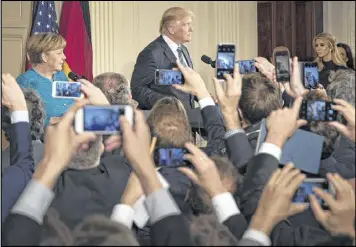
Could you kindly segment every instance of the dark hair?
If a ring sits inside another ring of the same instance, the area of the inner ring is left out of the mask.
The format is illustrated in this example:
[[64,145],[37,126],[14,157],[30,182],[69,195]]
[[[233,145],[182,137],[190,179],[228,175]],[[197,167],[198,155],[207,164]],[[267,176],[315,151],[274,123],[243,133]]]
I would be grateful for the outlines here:
[[165,97],[156,102],[153,107],[147,119],[147,122],[150,128],[153,135],[157,137],[157,146],[164,147],[183,147],[186,142],[192,142],[191,129],[185,109],[182,103],[178,99],[171,97]]
[[130,104],[130,89],[128,81],[125,77],[124,75],[118,73],[108,72],[107,73],[103,73],[97,76],[93,79],[93,84],[101,90],[104,94],[108,100],[111,105],[124,104]]
[[239,107],[242,113],[244,119],[248,121],[251,125],[257,123],[263,119],[268,117],[272,111],[279,109],[281,107],[280,100],[280,96],[279,89],[268,79],[263,75],[259,73],[250,73],[252,74],[245,75],[242,79],[242,90],[241,97],[239,103]]
[[346,58],[347,56],[348,60],[346,64],[348,68],[355,70],[354,64],[354,60],[351,48],[346,44],[344,43],[339,43],[338,42],[337,47],[340,47],[344,49],[346,53]]
[[[39,95],[33,89],[29,88],[21,88],[25,98],[29,116],[29,122],[32,140],[41,140],[44,134],[44,123],[46,115],[44,105]],[[9,139],[9,134],[11,123],[11,112],[6,106],[2,106],[2,129],[4,130],[6,139],[11,142]]]
[[[186,200],[191,207],[194,215],[207,214],[212,213],[212,206],[204,202],[205,191],[199,186],[191,182],[191,186],[188,191],[188,196]],[[215,163],[220,175],[220,179],[222,180],[226,179],[230,179],[233,186],[232,188],[226,188],[234,195],[238,188],[236,187],[240,179],[240,175],[237,170],[227,158],[216,156],[212,156],[211,158]]]

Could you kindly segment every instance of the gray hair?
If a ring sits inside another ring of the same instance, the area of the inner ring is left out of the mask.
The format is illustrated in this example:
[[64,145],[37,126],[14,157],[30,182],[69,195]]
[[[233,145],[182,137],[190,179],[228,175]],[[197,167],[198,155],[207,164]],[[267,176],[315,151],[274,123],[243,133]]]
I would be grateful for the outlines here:
[[237,246],[237,240],[227,227],[219,222],[215,213],[205,215],[201,215],[197,217],[193,218],[193,219],[190,225],[190,229],[193,241],[196,246]]
[[104,94],[108,100],[111,105],[131,104],[130,95],[130,87],[128,81],[125,77],[124,75],[118,73],[108,72],[107,73],[103,73],[97,76],[93,79],[93,84],[99,88]]
[[97,135],[97,139],[96,140],[89,143],[89,148],[86,150],[81,150],[77,151],[75,155],[74,155],[70,164],[68,168],[79,170],[88,169],[95,167],[99,163],[101,154],[102,154],[102,145],[103,139],[101,135]]
[[[25,98],[28,112],[29,116],[29,120],[30,130],[32,140],[39,140],[43,137],[45,128],[44,123],[46,116],[44,105],[40,97],[36,92],[36,91],[30,88],[21,88]],[[2,129],[4,130],[6,138],[9,142],[9,134],[11,123],[11,112],[6,106],[2,106]]]
[[129,228],[119,223],[113,221],[102,215],[93,215],[88,217],[76,226],[74,230],[72,230],[61,220],[57,211],[50,207],[44,220],[45,227],[42,236],[44,239],[40,244],[40,246],[114,246],[120,246],[124,245],[129,246],[140,246]]
[[331,82],[328,86],[326,90],[327,93],[330,98],[333,99],[335,98],[342,99],[355,106],[355,71],[350,69],[346,69],[348,70],[337,70],[335,73],[334,71],[330,71],[329,80]]

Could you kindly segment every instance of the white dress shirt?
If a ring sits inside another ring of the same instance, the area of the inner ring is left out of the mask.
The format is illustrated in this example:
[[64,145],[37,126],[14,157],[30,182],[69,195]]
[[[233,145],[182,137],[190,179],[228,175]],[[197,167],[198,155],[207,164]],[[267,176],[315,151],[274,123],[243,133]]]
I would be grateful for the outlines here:
[[13,111],[15,112],[11,112],[11,124],[12,124],[20,122],[29,122],[29,116],[28,111]]

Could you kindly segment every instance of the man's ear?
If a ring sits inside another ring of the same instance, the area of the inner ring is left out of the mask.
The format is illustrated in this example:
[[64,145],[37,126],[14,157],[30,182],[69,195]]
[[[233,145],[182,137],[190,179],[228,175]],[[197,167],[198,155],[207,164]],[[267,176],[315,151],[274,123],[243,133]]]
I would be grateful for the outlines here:
[[132,99],[132,94],[133,93],[129,92],[128,97],[131,102]]

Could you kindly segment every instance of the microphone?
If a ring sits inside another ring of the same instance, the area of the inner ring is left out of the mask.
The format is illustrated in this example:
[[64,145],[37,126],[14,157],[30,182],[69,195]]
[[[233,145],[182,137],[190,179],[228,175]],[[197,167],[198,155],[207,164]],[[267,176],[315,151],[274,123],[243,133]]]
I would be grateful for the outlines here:
[[71,80],[76,81],[79,79],[86,79],[87,81],[87,78],[83,75],[80,77],[76,74],[72,72],[70,72],[69,71],[68,76]]
[[209,56],[203,55],[202,54],[201,61],[202,61],[207,64],[210,64],[212,68],[215,68],[216,62],[217,61],[213,61]]

